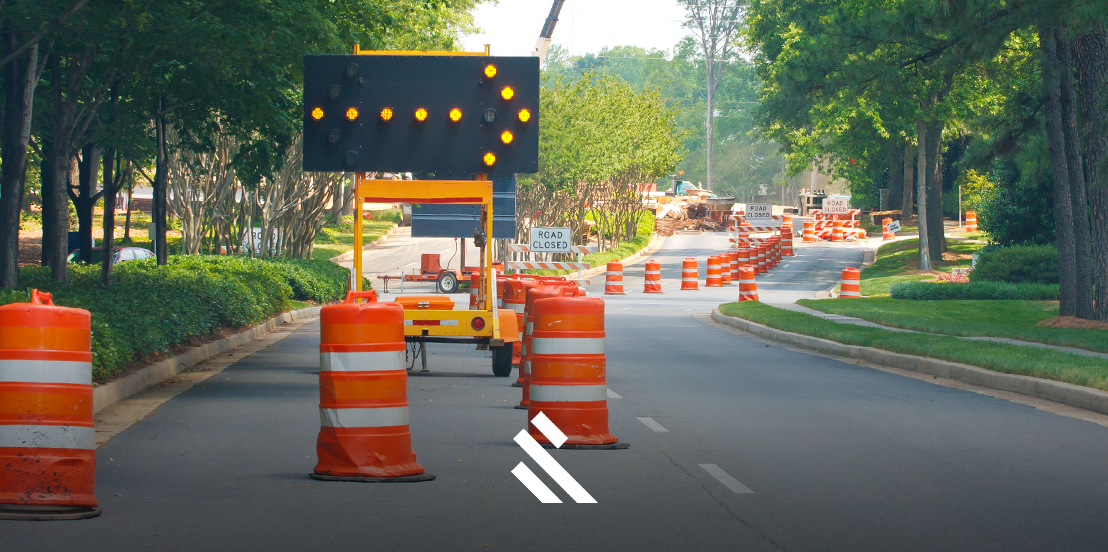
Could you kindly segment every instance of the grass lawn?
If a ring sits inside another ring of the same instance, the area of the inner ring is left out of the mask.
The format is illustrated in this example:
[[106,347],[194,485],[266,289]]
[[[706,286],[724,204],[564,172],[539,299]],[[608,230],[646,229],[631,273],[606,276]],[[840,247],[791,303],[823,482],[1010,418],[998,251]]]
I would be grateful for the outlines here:
[[1058,315],[1058,303],[1053,301],[981,300],[912,301],[886,298],[864,298],[855,300],[799,300],[798,304],[824,312],[860,318],[884,325],[938,334],[1001,337],[1108,352],[1108,331],[1091,329],[1072,329],[1035,326],[1038,322]]
[[719,307],[723,314],[742,318],[781,330],[827,339],[850,345],[872,347],[899,353],[916,355],[962,363],[1000,372],[1051,379],[1108,391],[1108,360],[1078,355],[1040,348],[982,341],[971,341],[931,334],[908,333],[836,323],[811,315],[776,308],[758,302],[725,303]]
[[296,310],[310,307],[314,306],[312,303],[308,302],[294,300],[290,300],[289,303],[290,307],[289,310]]
[[[861,272],[861,293],[865,296],[888,296],[892,285],[899,282],[925,280],[932,277],[927,274],[904,274],[918,269],[918,239],[900,240],[881,246],[877,253],[876,262]],[[948,272],[952,267],[969,267],[971,263],[970,256],[985,245],[952,240],[948,240],[948,253],[944,254],[945,259],[941,261],[935,260],[933,264],[935,269]]]
[[[324,226],[317,238],[312,250],[312,259],[321,260],[326,260],[353,249],[354,237],[352,222],[344,222],[337,224],[331,224]],[[390,220],[363,221],[363,246],[368,244],[383,236],[396,224]]]

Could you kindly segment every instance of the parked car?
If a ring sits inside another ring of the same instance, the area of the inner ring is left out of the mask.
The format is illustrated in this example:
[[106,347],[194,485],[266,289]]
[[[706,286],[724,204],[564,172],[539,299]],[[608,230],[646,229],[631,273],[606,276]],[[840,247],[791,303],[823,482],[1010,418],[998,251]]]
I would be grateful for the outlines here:
[[[113,248],[113,264],[133,260],[138,260],[150,258],[154,258],[155,254],[151,251],[140,247],[121,247],[117,248]],[[92,248],[92,263],[95,264],[101,263],[103,259],[103,247]],[[80,259],[80,249],[75,249],[67,257],[67,262],[78,262]]]

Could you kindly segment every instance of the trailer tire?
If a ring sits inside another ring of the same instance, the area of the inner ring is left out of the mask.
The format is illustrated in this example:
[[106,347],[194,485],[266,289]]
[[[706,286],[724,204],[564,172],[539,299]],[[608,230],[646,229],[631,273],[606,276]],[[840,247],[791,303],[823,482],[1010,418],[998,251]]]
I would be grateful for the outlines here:
[[458,279],[454,272],[450,271],[445,271],[440,275],[437,283],[439,291],[446,294],[452,294],[457,292],[459,287]]
[[512,367],[513,347],[513,343],[508,343],[504,345],[495,347],[491,346],[489,348],[492,354],[492,366],[494,376],[501,377],[506,377],[510,376]]

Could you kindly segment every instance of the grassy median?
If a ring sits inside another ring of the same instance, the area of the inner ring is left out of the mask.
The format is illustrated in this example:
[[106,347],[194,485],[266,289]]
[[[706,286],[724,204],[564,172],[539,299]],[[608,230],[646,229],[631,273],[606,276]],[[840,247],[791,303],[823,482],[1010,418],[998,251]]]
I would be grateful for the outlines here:
[[725,303],[719,307],[723,314],[741,318],[781,330],[827,339],[845,344],[876,348],[893,352],[928,357],[971,365],[1005,373],[1045,378],[1108,391],[1108,360],[1061,352],[1049,349],[983,341],[972,341],[945,336],[922,333],[909,333],[837,323],[811,315],[776,308],[758,302]]
[[[327,260],[346,252],[352,251],[354,242],[354,232],[353,217],[347,216],[342,222],[327,224],[322,228],[313,245],[311,258],[315,260]],[[363,247],[378,239],[388,232],[396,223],[390,219],[380,220],[376,219],[363,221]]]
[[984,336],[1009,338],[1104,352],[1108,352],[1108,331],[1092,329],[1074,329],[1036,326],[1039,322],[1058,316],[1058,302],[1051,301],[985,300],[912,301],[886,298],[863,298],[848,300],[798,300],[798,304],[823,312],[860,318],[883,325],[932,333],[965,336]]
[[[885,244],[878,250],[875,263],[861,271],[861,292],[863,296],[889,296],[891,286],[896,283],[908,281],[917,281],[930,279],[934,275],[918,272],[918,239],[909,239]],[[954,240],[948,240],[948,252],[944,254],[944,261],[934,260],[935,269],[948,272],[952,267],[969,267],[971,263],[971,256],[984,245]]]

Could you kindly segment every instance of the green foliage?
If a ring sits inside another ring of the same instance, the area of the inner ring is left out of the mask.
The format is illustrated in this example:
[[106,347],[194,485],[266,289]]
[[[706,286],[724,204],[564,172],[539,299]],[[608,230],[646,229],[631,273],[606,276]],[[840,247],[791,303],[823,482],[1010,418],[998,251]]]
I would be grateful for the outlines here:
[[962,196],[962,206],[963,212],[970,211],[975,211],[979,219],[983,215],[984,200],[988,196],[995,190],[996,184],[990,181],[987,175],[980,173],[973,169],[967,169],[961,176],[955,186],[961,186]]
[[976,265],[970,276],[971,282],[1005,282],[1017,284],[1028,283],[1059,284],[1058,250],[1053,246],[1012,246],[1010,247],[991,248],[980,255]]
[[1059,286],[1055,284],[1026,283],[1018,284],[1003,282],[973,282],[963,283],[923,282],[917,281],[897,283],[891,286],[890,294],[893,299],[901,299],[923,301],[946,300],[1019,300],[1038,301],[1059,300]]
[[[151,260],[125,262],[115,266],[112,289],[104,289],[98,285],[100,273],[99,266],[70,265],[68,285],[51,283],[49,267],[28,267],[21,269],[20,280],[23,285],[52,293],[55,304],[86,309],[92,313],[94,378],[101,380],[119,372],[126,364],[146,355],[164,353],[196,336],[203,336],[223,327],[239,327],[258,323],[288,308],[291,299],[324,302],[345,297],[349,271],[331,263],[297,260],[262,260],[236,256],[170,256],[168,265],[160,267]],[[0,292],[0,304],[28,300],[29,290]]]

